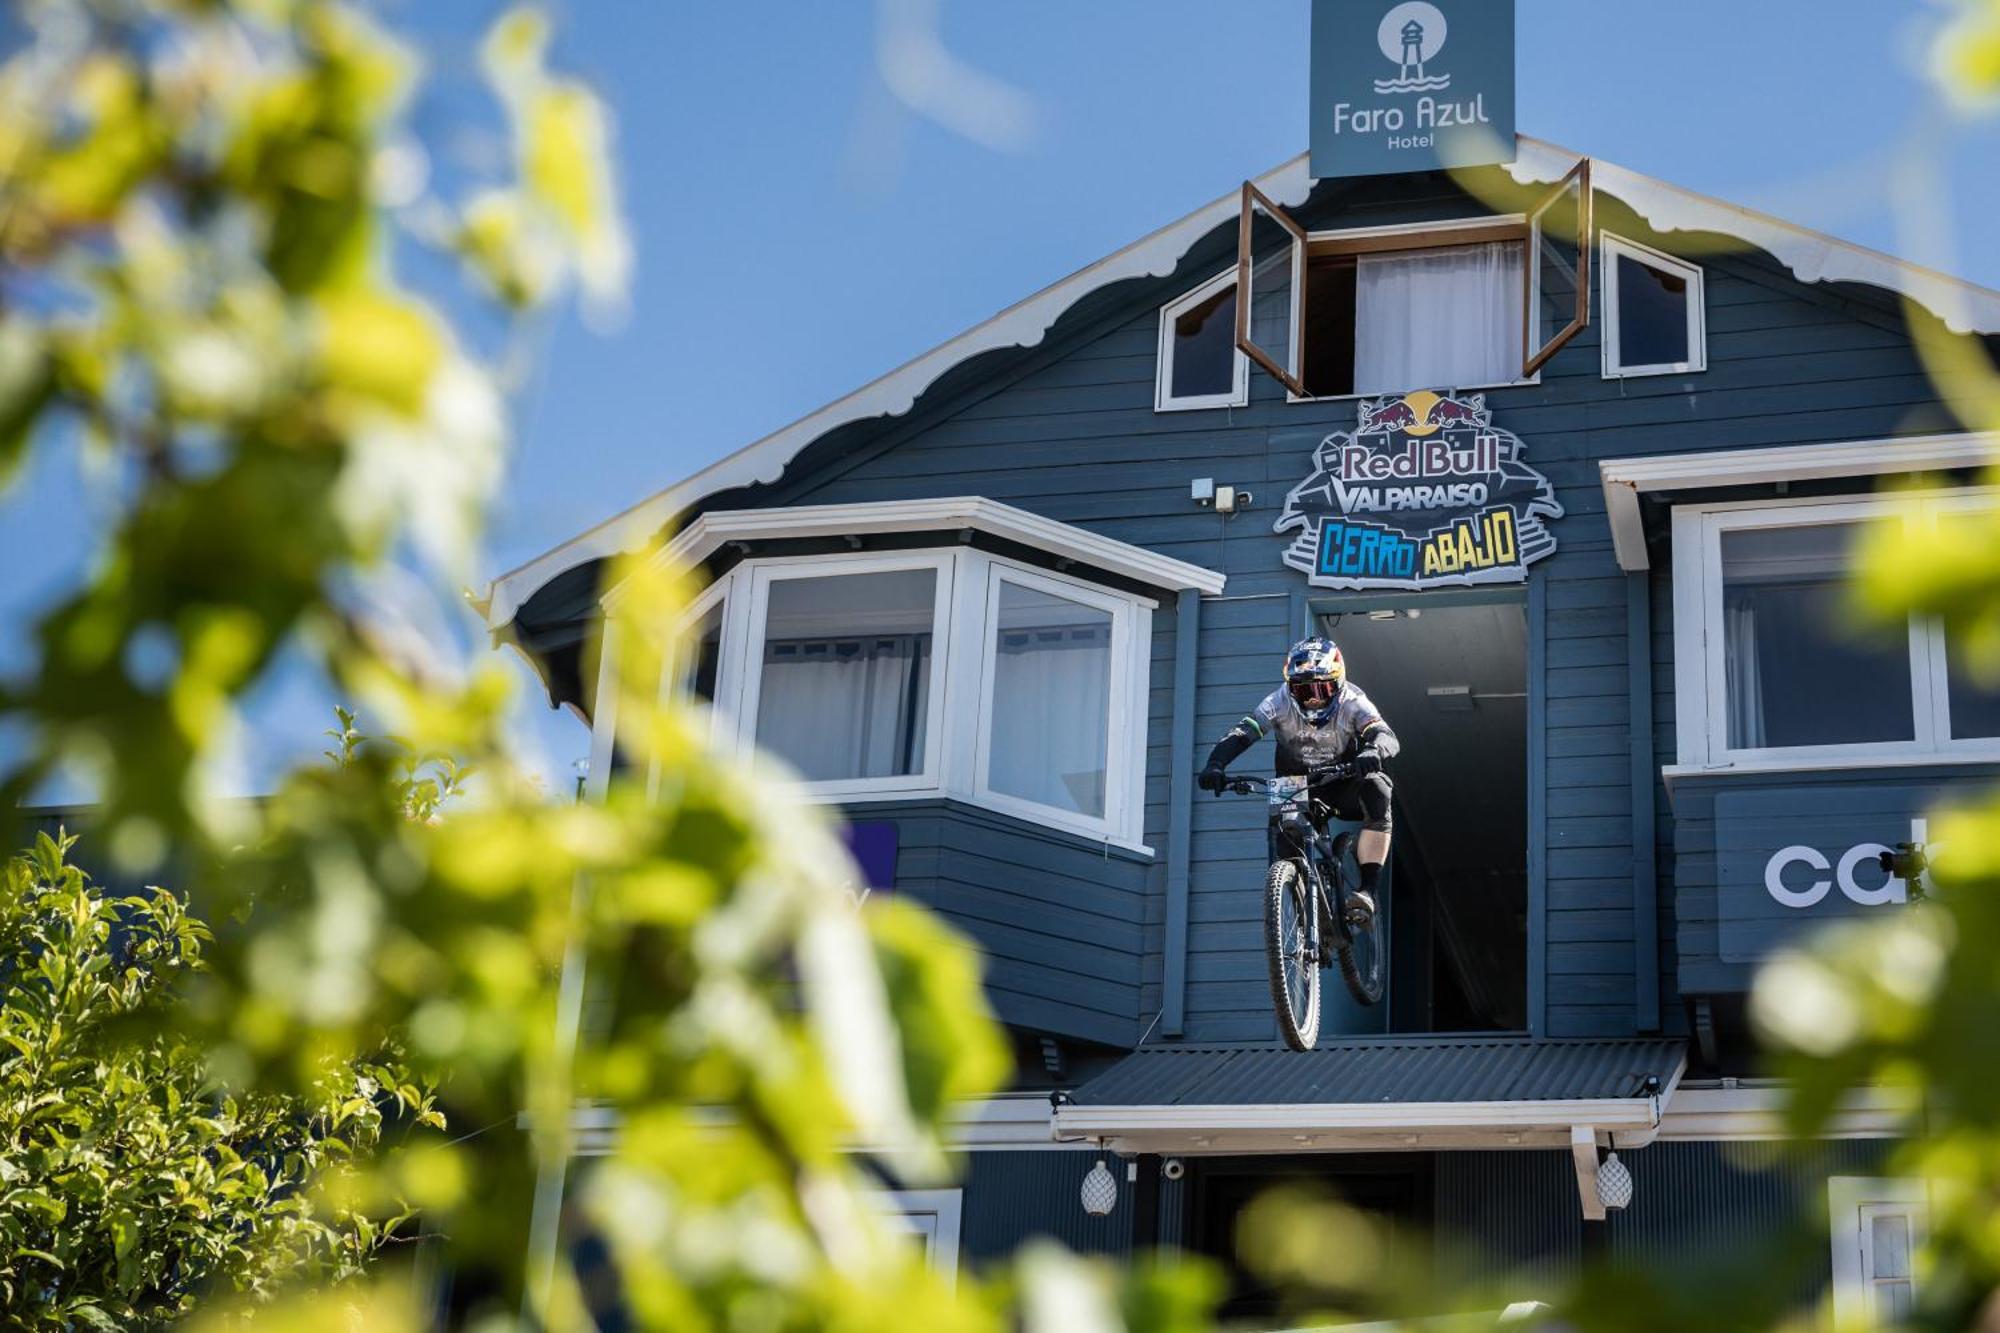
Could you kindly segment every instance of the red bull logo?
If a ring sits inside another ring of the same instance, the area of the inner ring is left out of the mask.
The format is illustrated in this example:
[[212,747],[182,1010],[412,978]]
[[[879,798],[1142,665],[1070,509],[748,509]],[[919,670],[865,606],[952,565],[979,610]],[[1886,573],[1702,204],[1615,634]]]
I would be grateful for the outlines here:
[[1495,426],[1484,396],[1421,391],[1359,402],[1354,430],[1325,436],[1314,451],[1314,472],[1289,494],[1275,531],[1298,531],[1283,558],[1317,586],[1341,588],[1410,588],[1522,581],[1529,564],[1554,552],[1555,541],[1545,521],[1563,514],[1550,481],[1524,463],[1520,438]]

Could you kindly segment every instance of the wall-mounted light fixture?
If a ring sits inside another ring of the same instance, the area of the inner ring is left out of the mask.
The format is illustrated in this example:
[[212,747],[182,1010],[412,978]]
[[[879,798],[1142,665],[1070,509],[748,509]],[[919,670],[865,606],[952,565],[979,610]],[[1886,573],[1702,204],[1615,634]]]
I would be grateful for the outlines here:
[[1080,1193],[1081,1204],[1086,1213],[1095,1217],[1108,1216],[1116,1206],[1118,1192],[1115,1178],[1109,1170],[1104,1160],[1101,1156],[1082,1183]]

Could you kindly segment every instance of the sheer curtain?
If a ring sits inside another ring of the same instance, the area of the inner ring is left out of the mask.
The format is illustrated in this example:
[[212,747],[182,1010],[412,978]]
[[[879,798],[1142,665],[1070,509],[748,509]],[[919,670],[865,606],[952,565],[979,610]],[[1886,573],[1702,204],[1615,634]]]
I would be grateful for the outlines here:
[[937,571],[928,568],[856,574],[774,578],[769,585],[755,723],[756,743],[788,761],[810,782],[905,776],[923,769]]
[[758,708],[757,743],[783,756],[810,782],[911,774],[921,766],[927,677],[928,635],[861,639],[789,641],[767,644]]
[[1724,606],[1724,665],[1728,744],[1730,748],[1762,748],[1766,743],[1764,693],[1758,653],[1758,612],[1754,603],[1740,601]]
[[1522,360],[1522,248],[1519,242],[1492,242],[1425,250],[1361,255],[1356,266],[1356,338],[1354,389],[1359,395],[1506,383],[1518,379]]
[[1063,810],[1098,817],[1105,813],[1110,671],[1110,614],[1003,580],[1000,586],[1000,621],[997,635],[987,784],[992,790]]

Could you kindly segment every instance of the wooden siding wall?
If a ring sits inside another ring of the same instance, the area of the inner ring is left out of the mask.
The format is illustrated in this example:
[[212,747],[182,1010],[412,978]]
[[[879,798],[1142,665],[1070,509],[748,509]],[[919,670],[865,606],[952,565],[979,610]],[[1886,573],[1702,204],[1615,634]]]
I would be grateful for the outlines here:
[[[1601,458],[1859,439],[1947,428],[1893,305],[1854,289],[1802,285],[1762,253],[1712,254],[1721,238],[1658,237],[1601,197],[1600,225],[1649,244],[1704,256],[1710,370],[1698,375],[1603,380],[1596,323],[1556,356],[1533,385],[1486,391],[1498,424],[1523,438],[1527,462],[1552,478],[1567,514],[1552,524],[1560,550],[1533,570],[1545,608],[1545,955],[1529,962],[1546,1002],[1530,1021],[1547,1036],[1622,1034],[1635,1029],[1626,580],[1613,558],[1596,465]],[[1202,605],[1197,730],[1201,750],[1273,685],[1280,651],[1295,636],[1298,575],[1282,567],[1272,524],[1320,434],[1353,425],[1353,402],[1290,404],[1274,381],[1255,372],[1247,408],[1164,413],[1153,411],[1157,307],[1223,268],[1222,243],[1211,237],[1170,281],[1133,285],[1123,310],[1058,334],[1029,358],[969,389],[960,382],[940,410],[918,409],[861,448],[803,461],[792,476],[731,505],[856,502],[976,493],[1227,573],[1227,593]],[[1270,1040],[1274,1035],[1257,927],[1263,838],[1257,803],[1195,796],[1185,1029],[1187,1041]],[[1146,840],[1166,847],[1167,743],[1172,694],[1172,599],[1155,618]],[[1144,873],[1143,950],[1132,1030],[1143,1034],[1160,1008],[1164,872],[1157,864]],[[1652,584],[1654,736],[1661,764],[1672,761],[1671,593],[1661,569]],[[1662,1012],[1670,1029],[1681,1024],[1674,975],[1671,803],[1656,792]],[[1370,225],[1473,211],[1441,200],[1433,196],[1363,209],[1310,206],[1299,213],[1311,228]],[[1072,948],[1071,922],[1044,895],[1023,895],[1014,929]],[[1227,519],[1192,505],[1188,483],[1200,476],[1253,491],[1254,508]],[[936,901],[956,916],[959,902],[1010,890],[941,869]],[[1100,873],[1130,894],[1140,878],[1113,860]],[[1049,865],[1029,871],[1088,889],[1087,879]],[[1046,854],[1069,865],[1072,850]]]
[[899,825],[895,891],[941,912],[978,943],[984,955],[985,985],[997,1015],[1012,1025],[1115,1046],[1137,1043],[1144,930],[1158,909],[1158,867],[1123,852],[1113,852],[979,808],[941,799],[868,806],[857,818],[892,819]]

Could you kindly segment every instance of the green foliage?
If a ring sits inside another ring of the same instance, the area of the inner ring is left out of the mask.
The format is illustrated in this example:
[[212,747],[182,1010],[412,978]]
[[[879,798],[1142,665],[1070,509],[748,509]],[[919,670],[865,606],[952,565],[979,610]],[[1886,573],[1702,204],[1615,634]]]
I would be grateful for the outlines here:
[[124,1328],[165,1322],[213,1294],[268,1297],[287,1284],[340,1282],[355,1275],[406,1221],[331,1203],[321,1194],[379,1149],[385,1113],[441,1125],[428,1095],[394,1059],[329,1068],[304,1097],[217,1089],[200,1049],[160,1024],[178,1002],[178,991],[201,970],[211,932],[166,890],[108,897],[66,858],[74,839],[44,835],[5,866],[0,906],[0,1318],[12,1329]]
[[[631,569],[596,706],[619,710],[623,768],[591,804],[549,800],[509,738],[507,686],[479,631],[454,619],[506,443],[501,376],[457,325],[514,338],[533,308],[574,291],[599,310],[622,300],[630,249],[617,209],[609,114],[585,87],[549,69],[550,29],[532,9],[503,15],[481,49],[507,169],[431,172],[409,110],[423,98],[422,62],[361,6],[329,0],[49,0],[22,10],[27,37],[0,66],[0,468],[80,439],[125,497],[86,583],[39,622],[33,675],[0,692],[0,720],[30,739],[27,759],[0,777],[0,811],[58,770],[96,781],[107,849],[126,870],[148,870],[173,848],[189,895],[228,927],[178,979],[164,1049],[198,1054],[220,1107],[327,1106],[326,1076],[392,1044],[441,1085],[457,1123],[496,1128],[341,1161],[336,1217],[391,1213],[403,1199],[447,1234],[454,1263],[488,1265],[512,1284],[489,1316],[510,1320],[525,1297],[554,1329],[586,1326],[583,1293],[561,1258],[551,1197],[602,1230],[617,1261],[622,1299],[650,1327],[996,1328],[1000,1289],[943,1282],[875,1211],[862,1147],[899,1180],[941,1178],[949,1103],[993,1088],[1008,1062],[964,943],[907,904],[855,912],[845,886],[852,867],[828,824],[781,776],[708,748],[706,721],[660,701],[658,683],[682,603],[679,586],[650,566]],[[245,704],[284,661],[313,669],[355,706],[329,737],[331,764],[302,767],[254,804],[216,795]],[[421,292],[400,279],[396,259],[422,245],[463,261],[464,286]],[[619,1123],[610,1156],[566,1182],[581,1103]],[[342,1291],[374,1329],[409,1323],[407,1304],[374,1283]],[[362,1250],[294,1251],[291,1276],[309,1282],[350,1272]],[[1135,1311],[1195,1309],[1198,1287],[1156,1282]],[[111,1272],[152,1242],[104,1220]],[[260,1317],[315,1328],[340,1316],[310,1302]],[[48,1192],[73,1225],[88,1197]],[[366,742],[355,715],[395,741]]]

